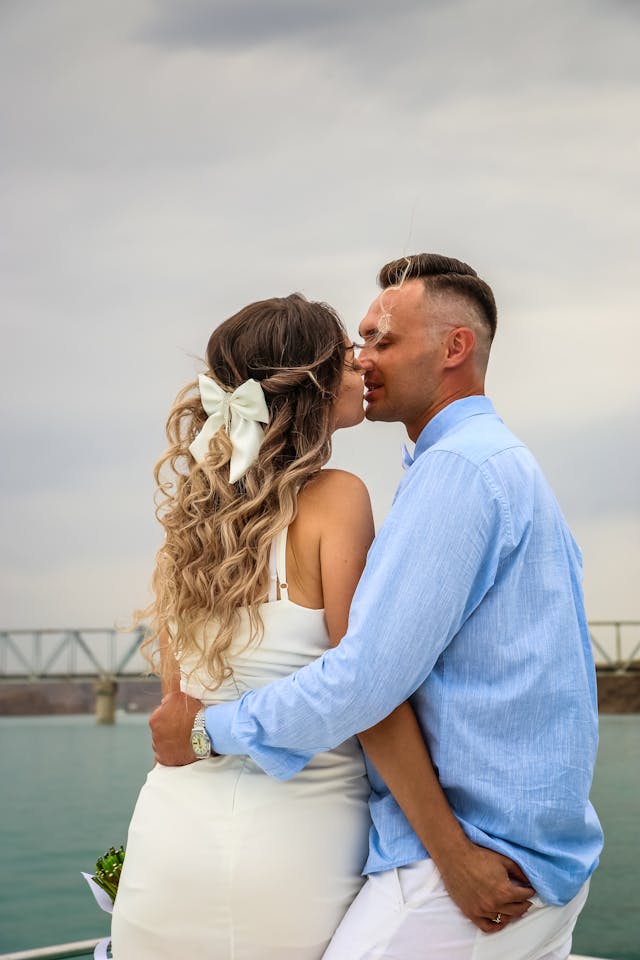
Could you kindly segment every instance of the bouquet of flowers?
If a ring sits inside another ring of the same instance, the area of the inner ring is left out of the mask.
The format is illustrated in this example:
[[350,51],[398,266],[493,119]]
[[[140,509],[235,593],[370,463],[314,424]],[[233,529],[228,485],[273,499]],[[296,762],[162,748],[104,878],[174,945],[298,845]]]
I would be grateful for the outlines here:
[[101,857],[99,857],[96,863],[96,872],[91,879],[103,890],[107,893],[110,898],[112,903],[115,902],[122,866],[124,859],[124,849],[122,845],[116,850],[113,846]]
[[[82,873],[90,888],[97,903],[104,912],[112,914],[125,855],[124,849],[121,845],[118,849],[112,847],[96,860],[95,874]],[[94,960],[107,960],[111,957],[110,948],[110,936],[98,942],[94,952]]]

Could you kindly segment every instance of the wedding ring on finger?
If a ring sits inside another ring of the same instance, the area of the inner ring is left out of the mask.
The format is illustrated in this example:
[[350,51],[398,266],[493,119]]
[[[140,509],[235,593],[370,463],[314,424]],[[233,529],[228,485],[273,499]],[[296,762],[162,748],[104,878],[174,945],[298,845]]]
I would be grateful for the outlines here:
[[491,918],[491,922],[495,924],[500,925],[502,922],[502,915],[499,911],[494,918]]

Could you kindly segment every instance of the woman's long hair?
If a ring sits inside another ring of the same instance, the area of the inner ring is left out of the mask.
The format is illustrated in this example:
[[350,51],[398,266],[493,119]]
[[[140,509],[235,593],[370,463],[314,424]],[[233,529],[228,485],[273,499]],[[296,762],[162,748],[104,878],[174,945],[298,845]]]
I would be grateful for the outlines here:
[[152,581],[155,600],[138,616],[148,618],[149,633],[142,650],[153,665],[155,642],[165,631],[177,660],[187,659],[191,670],[208,674],[213,689],[230,676],[229,651],[241,608],[249,609],[250,643],[260,637],[262,626],[258,608],[268,595],[270,547],[276,534],[290,525],[295,515],[298,490],[325,465],[331,454],[332,408],[341,385],[346,349],[346,332],[337,314],[326,304],[307,301],[300,293],[250,304],[215,329],[207,346],[208,375],[230,392],[251,377],[261,383],[270,415],[257,460],[237,483],[229,483],[230,439],[222,427],[211,439],[207,457],[198,464],[187,449],[206,421],[197,382],[189,383],[178,395],[165,425],[169,446],[155,467],[157,516],[167,536],[157,555]]

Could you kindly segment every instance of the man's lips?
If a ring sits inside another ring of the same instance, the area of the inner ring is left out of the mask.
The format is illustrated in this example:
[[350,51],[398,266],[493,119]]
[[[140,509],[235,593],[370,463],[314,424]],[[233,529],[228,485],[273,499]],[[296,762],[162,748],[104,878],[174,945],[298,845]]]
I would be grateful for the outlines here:
[[382,384],[380,383],[369,382],[365,381],[365,390],[364,397],[365,401],[370,402],[374,396],[376,391],[382,387]]

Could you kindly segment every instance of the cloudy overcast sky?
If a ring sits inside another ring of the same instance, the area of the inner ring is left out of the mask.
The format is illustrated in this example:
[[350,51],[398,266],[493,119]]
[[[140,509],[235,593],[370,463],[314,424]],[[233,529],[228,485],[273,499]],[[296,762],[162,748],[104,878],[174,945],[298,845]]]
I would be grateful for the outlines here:
[[[375,274],[382,263],[404,253],[430,249],[467,260],[493,285],[501,314],[487,390],[507,423],[529,443],[551,481],[584,553],[587,606],[590,618],[640,618],[639,321],[640,5],[629,0],[303,0],[4,0],[0,7],[2,363],[2,549],[0,627],[109,626],[145,601],[159,530],[152,514],[152,467],[163,447],[163,423],[174,393],[195,373],[212,327],[248,301],[298,290],[336,305],[353,331],[375,293]],[[361,474],[370,486],[378,522],[384,517],[400,475],[401,426],[368,424],[336,437],[334,463]]]

